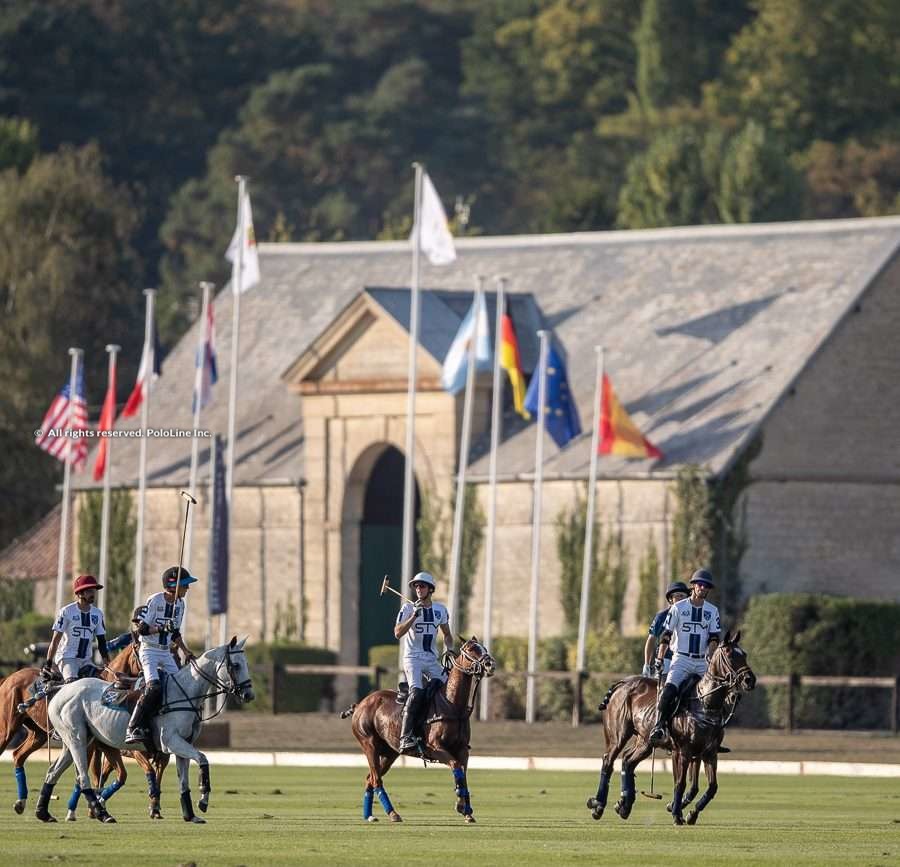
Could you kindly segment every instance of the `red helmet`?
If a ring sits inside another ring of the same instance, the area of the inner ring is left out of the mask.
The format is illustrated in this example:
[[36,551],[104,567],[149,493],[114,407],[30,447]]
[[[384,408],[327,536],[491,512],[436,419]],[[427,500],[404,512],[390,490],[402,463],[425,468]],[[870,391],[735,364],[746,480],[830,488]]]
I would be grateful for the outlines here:
[[103,585],[99,584],[96,578],[91,575],[82,575],[73,580],[73,591],[75,594],[90,589],[102,589]]

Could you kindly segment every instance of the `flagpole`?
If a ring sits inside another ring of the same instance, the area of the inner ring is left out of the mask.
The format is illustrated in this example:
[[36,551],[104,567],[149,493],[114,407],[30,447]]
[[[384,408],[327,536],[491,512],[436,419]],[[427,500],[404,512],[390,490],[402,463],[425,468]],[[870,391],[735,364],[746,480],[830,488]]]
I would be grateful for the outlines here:
[[[208,339],[207,331],[208,313],[211,292],[214,287],[213,283],[201,281],[199,285],[202,293],[200,319],[195,372],[191,461],[190,466],[188,490],[192,493],[196,490],[199,459],[199,442],[198,433],[200,422],[202,381],[206,360],[204,355],[206,343]],[[184,560],[189,570],[191,561],[193,521],[195,515],[191,511],[188,517],[186,535]]]
[[[500,436],[502,399],[500,366],[502,345],[502,319],[504,310],[506,278],[501,277],[497,279],[494,358],[492,388],[492,411],[489,465],[489,502],[487,526],[483,615],[483,645],[489,649],[492,641],[492,623],[497,487],[497,452]],[[488,677],[481,682],[479,718],[483,721],[488,719],[490,703]]]
[[153,328],[154,303],[156,290],[150,288],[143,290],[146,300],[144,356],[147,360],[142,387],[144,391],[141,407],[141,431],[139,461],[139,480],[133,601],[135,608],[141,604],[142,596],[146,478],[146,465],[148,438],[150,401],[153,381],[153,372],[155,368]]
[[[228,507],[228,532],[229,546],[232,535],[233,519],[233,502],[236,412],[238,384],[240,313],[240,301],[243,288],[243,260],[245,224],[244,202],[247,178],[238,174],[235,178],[238,185],[237,225],[239,229],[239,241],[236,249],[232,281],[233,297],[233,311],[230,383],[227,440],[226,483],[226,500]],[[224,644],[227,631],[227,603],[226,609],[220,617],[220,637]]]
[[414,190],[414,235],[410,306],[410,330],[408,367],[407,419],[405,449],[402,548],[402,582],[404,587],[411,578],[414,560],[415,478],[414,472],[415,456],[415,423],[417,350],[419,341],[419,317],[420,299],[419,295],[421,228],[421,207],[423,168],[420,163],[413,163],[415,173]]
[[474,329],[467,348],[467,367],[457,481],[456,499],[451,546],[451,568],[449,584],[448,605],[450,622],[460,631],[463,625],[458,619],[460,588],[460,568],[467,468],[470,445],[472,410],[475,377],[476,351],[479,336],[480,314],[480,305],[484,290],[485,277],[477,274],[475,291],[472,310],[475,318]]
[[[105,461],[103,481],[103,493],[101,519],[101,530],[98,579],[100,584],[106,587],[108,575],[108,544],[110,513],[111,487],[110,479],[111,473],[111,456],[112,436],[106,439]],[[121,348],[118,344],[108,344],[105,348],[109,355],[108,370],[108,385],[114,383],[116,374],[117,355]],[[97,607],[103,610],[104,596],[104,589],[100,588],[97,595]]]
[[538,635],[538,617],[540,566],[540,546],[543,466],[543,445],[545,426],[545,415],[547,384],[547,362],[549,338],[549,332],[541,329],[538,333],[540,341],[539,368],[538,413],[536,429],[535,471],[533,495],[532,546],[532,562],[529,619],[528,665],[526,695],[526,722],[533,723],[536,718],[536,688],[534,674],[537,668],[536,659]]
[[71,426],[77,386],[77,381],[79,366],[84,351],[79,348],[69,348],[69,353],[71,357],[69,391],[69,400],[66,410],[66,418],[64,432],[66,436],[63,493],[61,516],[61,527],[58,554],[58,565],[56,595],[56,611],[62,608],[63,601],[68,533],[69,509],[70,505],[72,435]]
[[596,492],[602,387],[604,371],[604,348],[598,345],[595,349],[597,356],[597,379],[595,388],[593,425],[586,519],[578,634],[576,660],[576,671],[580,673],[585,671],[585,650],[590,598],[590,581],[592,568],[593,534]]

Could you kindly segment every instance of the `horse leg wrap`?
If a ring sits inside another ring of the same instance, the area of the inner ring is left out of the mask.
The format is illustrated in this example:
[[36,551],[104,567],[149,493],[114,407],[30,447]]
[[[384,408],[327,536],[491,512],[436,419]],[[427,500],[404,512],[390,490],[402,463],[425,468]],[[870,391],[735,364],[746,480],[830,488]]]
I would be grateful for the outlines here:
[[50,798],[55,784],[45,782],[42,787],[36,806],[36,817],[43,821],[56,821],[50,814],[48,808]]
[[160,795],[160,791],[155,773],[149,771],[145,774],[148,784],[148,796],[151,798],[158,798]]
[[374,797],[374,790],[372,786],[367,786],[364,793],[363,800],[363,819],[367,821],[371,818],[372,814]]
[[195,817],[192,803],[190,790],[189,789],[182,792],[180,797],[181,801],[182,814],[185,821],[192,821]]
[[100,798],[104,801],[108,800],[124,785],[117,779],[103,789],[100,794]]
[[387,793],[382,787],[374,788],[374,793],[378,798],[386,814],[390,814],[394,809]]
[[24,767],[15,767],[15,776],[17,788],[17,795],[20,800],[26,800],[28,795],[27,785],[25,771]]
[[454,768],[452,772],[455,780],[455,792],[458,798],[462,799],[464,803],[461,810],[458,804],[457,810],[465,815],[472,814],[472,809],[470,803],[470,795],[469,791],[465,785],[465,772],[460,768]]
[[208,764],[199,764],[199,788],[202,794],[206,794],[211,791],[210,778],[210,770]]
[[603,770],[601,773],[596,798],[600,805],[605,807],[608,799],[608,793],[611,774],[611,770]]
[[77,781],[75,784],[67,805],[67,809],[72,811],[76,810],[82,791]]

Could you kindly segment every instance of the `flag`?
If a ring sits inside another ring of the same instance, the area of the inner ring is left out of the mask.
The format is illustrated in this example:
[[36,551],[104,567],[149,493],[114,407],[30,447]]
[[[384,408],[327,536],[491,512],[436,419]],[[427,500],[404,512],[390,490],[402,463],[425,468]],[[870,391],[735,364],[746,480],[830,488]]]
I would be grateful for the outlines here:
[[[241,225],[237,226],[226,253],[226,259],[232,263],[232,290],[236,295],[240,284],[240,292],[245,292],[260,282],[260,271],[257,245],[253,226],[252,213],[249,194],[245,189],[241,211],[241,223],[245,228],[241,232]],[[240,281],[237,274],[238,247],[241,242],[243,247],[241,259],[242,272]]]
[[501,334],[500,365],[507,373],[512,391],[515,411],[527,421],[531,416],[524,404],[526,387],[522,368],[518,342],[512,319],[508,313],[504,312],[501,319]]
[[[88,447],[86,437],[78,434],[89,431],[87,420],[87,409],[84,396],[84,384],[83,369],[79,366],[76,376],[76,390],[74,398],[70,401],[70,382],[66,383],[52,402],[43,419],[40,430],[40,435],[35,438],[36,445],[56,458],[65,462],[67,458],[76,472],[82,470],[86,463]],[[71,419],[69,416],[71,403]]]
[[[562,360],[551,345],[548,350],[547,361],[545,423],[547,430],[559,448],[563,448],[571,439],[581,433],[581,428],[578,413],[568,386],[566,370]],[[535,416],[538,412],[539,384],[539,369],[532,376],[525,399],[525,409]]]
[[608,376],[604,374],[602,382],[601,403],[600,438],[599,453],[634,458],[652,458],[661,459],[663,455],[649,440],[645,438],[620,403],[616,395]]
[[484,293],[476,293],[476,299],[463,320],[444,361],[442,373],[442,386],[448,392],[455,394],[465,387],[468,357],[468,348],[471,340],[476,340],[475,351],[476,370],[491,369],[491,358],[489,328]]
[[[206,320],[203,324],[204,331],[203,342],[196,359],[196,366],[202,366],[199,397],[200,408],[204,409],[212,400],[212,387],[218,380],[217,365],[217,360],[215,348],[214,306],[211,299],[207,305],[207,313]],[[192,410],[196,409],[197,394],[195,394]]]
[[[137,413],[146,395],[147,387],[147,369],[149,365],[150,344],[145,344],[143,349],[135,384],[133,389],[127,400],[122,412],[123,417],[132,417]],[[151,382],[155,382],[161,372],[162,350],[155,327],[151,324],[152,332],[153,357],[152,378]]]
[[112,431],[115,422],[116,404],[116,369],[113,365],[110,370],[108,387],[102,408],[97,432],[101,435],[93,472],[94,481],[102,480],[105,472],[110,438],[101,436],[103,431]]
[[228,526],[228,506],[226,494],[226,475],[222,437],[216,433],[214,441],[212,520],[210,539],[208,578],[208,611],[210,615],[226,613],[228,606],[228,583],[229,561]]
[[[452,262],[457,258],[453,239],[444,210],[435,188],[427,173],[423,173],[422,186],[422,196],[419,214],[420,225],[418,238],[421,250],[433,265],[444,265]],[[416,227],[414,227],[411,238],[415,244]]]

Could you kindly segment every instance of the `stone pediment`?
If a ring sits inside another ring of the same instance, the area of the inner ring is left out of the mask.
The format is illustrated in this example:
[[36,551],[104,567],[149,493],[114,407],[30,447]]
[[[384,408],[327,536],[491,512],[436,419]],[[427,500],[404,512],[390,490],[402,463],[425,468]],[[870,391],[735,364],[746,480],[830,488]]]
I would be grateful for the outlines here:
[[[409,332],[381,307],[367,291],[363,291],[318,335],[282,376],[291,391],[303,394],[338,394],[407,391],[407,380],[409,343]],[[427,345],[420,344],[417,359],[418,390],[440,389],[441,361],[428,351]]]

